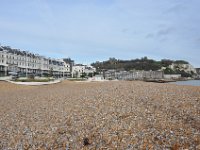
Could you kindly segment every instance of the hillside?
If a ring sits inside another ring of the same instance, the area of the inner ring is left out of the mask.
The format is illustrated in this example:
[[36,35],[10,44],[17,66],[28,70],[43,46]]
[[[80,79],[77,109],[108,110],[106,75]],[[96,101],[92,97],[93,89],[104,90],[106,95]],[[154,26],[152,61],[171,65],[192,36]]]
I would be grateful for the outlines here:
[[124,70],[126,71],[135,70],[141,70],[150,71],[150,70],[154,71],[159,70],[163,70],[165,74],[180,74],[184,77],[191,77],[194,73],[195,75],[195,71],[193,68],[189,63],[189,62],[182,60],[177,60],[163,59],[159,61],[154,60],[146,57],[144,57],[140,59],[122,60],[114,58],[109,58],[111,59],[101,62],[97,61],[97,62],[90,64],[98,69],[96,70],[99,71],[103,69],[109,70],[108,69]]

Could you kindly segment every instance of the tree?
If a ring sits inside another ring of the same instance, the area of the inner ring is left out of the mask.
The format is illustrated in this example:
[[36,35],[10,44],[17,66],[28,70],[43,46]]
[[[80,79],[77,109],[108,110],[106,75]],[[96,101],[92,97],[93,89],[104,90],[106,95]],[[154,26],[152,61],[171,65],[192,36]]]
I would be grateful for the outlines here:
[[192,75],[188,73],[183,70],[176,70],[177,75],[178,74],[181,74],[182,77],[192,77]]
[[173,63],[180,64],[190,64],[186,61],[182,60],[177,60]]
[[50,74],[49,72],[50,77],[53,77],[53,68],[50,68]]
[[164,73],[167,74],[174,74],[175,73],[172,69],[167,67],[168,68],[164,69]]
[[86,77],[86,73],[84,71],[81,75],[81,78],[85,78]]
[[89,73],[88,76],[89,77],[93,77],[93,73]]
[[161,62],[160,62],[163,67],[169,67],[167,66],[172,65],[173,62],[175,62],[169,59],[162,59]]
[[[151,70],[154,71],[159,70],[163,67],[167,68],[163,71],[168,74],[176,73],[174,68],[174,70],[173,70],[168,67],[171,65],[175,62],[178,63],[188,63],[185,61],[181,60],[175,61],[168,59],[162,59],[161,61],[157,61],[152,59],[150,59],[146,57],[142,57],[141,59],[136,58],[138,59],[124,60],[119,60],[115,58],[109,58],[109,60],[101,62],[92,63],[92,67],[93,65],[96,69],[97,67],[97,71],[100,72],[103,70],[107,70],[111,69],[122,70],[128,71],[133,70],[143,70],[147,71]],[[178,68],[177,68],[177,69],[181,70]]]

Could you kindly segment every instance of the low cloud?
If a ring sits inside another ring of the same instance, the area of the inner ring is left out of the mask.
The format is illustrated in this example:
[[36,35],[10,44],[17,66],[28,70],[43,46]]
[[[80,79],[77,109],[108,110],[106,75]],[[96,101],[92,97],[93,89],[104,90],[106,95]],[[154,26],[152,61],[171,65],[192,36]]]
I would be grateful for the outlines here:
[[175,29],[170,27],[168,28],[162,29],[157,32],[157,36],[165,36],[170,34],[174,32]]
[[129,31],[129,29],[127,28],[125,28],[121,30],[123,31],[121,32],[125,33]]
[[181,4],[176,4],[178,5],[173,6],[165,11],[163,12],[166,13],[179,13],[185,9],[185,8],[186,7]]
[[150,39],[154,38],[156,36],[152,33],[148,33],[150,34],[147,34],[145,38]]

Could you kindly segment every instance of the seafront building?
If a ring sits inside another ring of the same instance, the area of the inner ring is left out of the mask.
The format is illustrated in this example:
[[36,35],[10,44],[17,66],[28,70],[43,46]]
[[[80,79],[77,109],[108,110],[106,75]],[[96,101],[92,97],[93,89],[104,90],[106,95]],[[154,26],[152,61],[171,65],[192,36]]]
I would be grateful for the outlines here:
[[90,74],[94,75],[95,71],[96,73],[96,68],[95,68],[92,66],[80,64],[74,64],[76,65],[72,66],[72,77],[80,78],[83,74],[84,74],[88,76]]
[[64,76],[68,76],[70,73],[70,64],[67,63],[61,59],[57,59],[47,58],[43,56],[36,54],[31,53],[26,51],[22,51],[18,49],[13,49],[7,46],[0,46],[0,76],[3,75],[7,75],[16,74],[24,76],[28,76],[26,75],[31,74],[42,76],[46,76],[51,75],[59,77]]
[[70,68],[70,75],[69,75],[71,78],[72,74],[72,67],[73,67],[75,63],[74,60],[73,60],[70,58],[63,58],[63,61],[67,64],[69,64]]

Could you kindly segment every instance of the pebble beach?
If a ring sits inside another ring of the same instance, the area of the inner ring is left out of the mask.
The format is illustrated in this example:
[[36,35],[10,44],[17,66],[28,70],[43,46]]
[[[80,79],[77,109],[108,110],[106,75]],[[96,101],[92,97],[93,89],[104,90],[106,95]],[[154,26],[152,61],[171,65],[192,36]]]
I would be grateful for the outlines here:
[[144,150],[159,150],[166,149],[173,150],[186,149],[190,150],[200,149],[200,87],[147,82],[137,81],[119,81],[97,82],[82,82],[64,81],[60,83],[52,85],[34,86],[15,85],[15,84],[0,81],[0,149],[5,150],[75,150],[93,150],[97,149],[106,150]]

